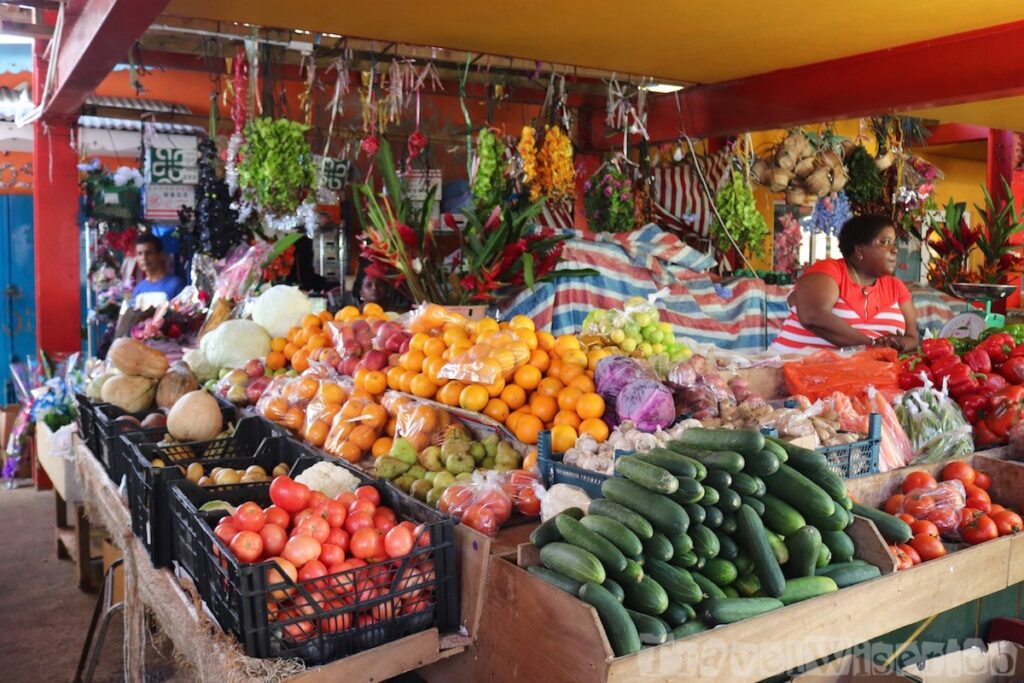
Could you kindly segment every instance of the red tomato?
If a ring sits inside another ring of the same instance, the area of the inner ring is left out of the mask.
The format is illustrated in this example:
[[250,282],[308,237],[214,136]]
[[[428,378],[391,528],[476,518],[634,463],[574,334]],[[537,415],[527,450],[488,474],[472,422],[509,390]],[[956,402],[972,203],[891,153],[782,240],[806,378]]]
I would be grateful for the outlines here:
[[914,490],[921,489],[934,489],[937,485],[936,479],[926,472],[922,471],[915,471],[908,474],[904,479],[901,486],[902,493],[906,494]]
[[1003,505],[996,503],[992,503],[988,512],[989,516],[992,517],[996,514],[1003,511],[1007,509]]
[[357,488],[354,493],[355,497],[359,499],[369,500],[375,507],[380,505],[380,495],[377,489],[371,485],[365,485]]
[[890,552],[896,561],[896,569],[898,571],[910,568],[913,564],[908,555],[896,545],[890,545],[889,548]]
[[379,603],[370,608],[369,612],[371,617],[377,621],[386,621],[392,619],[395,611],[395,601],[389,599]]
[[308,562],[315,559],[320,555],[321,549],[321,545],[316,539],[311,536],[305,535],[297,535],[291,537],[287,542],[282,552],[282,556],[300,569]]
[[461,521],[464,524],[484,534],[492,536],[496,534],[500,526],[494,513],[491,509],[485,507],[478,503],[469,506],[463,515]]
[[321,547],[321,552],[318,559],[327,566],[339,564],[345,560],[345,552],[340,546],[328,543],[324,543]]
[[351,536],[358,530],[362,528],[374,527],[374,519],[371,514],[363,513],[349,514],[345,522],[344,528],[349,533],[351,542]]
[[986,515],[982,514],[968,524],[961,527],[960,531],[963,539],[966,543],[973,545],[979,544],[993,539],[998,537],[998,529],[995,522],[991,518]]
[[895,494],[887,499],[883,506],[883,510],[892,515],[897,515],[902,511],[902,507],[904,496],[903,494]]
[[384,536],[378,529],[370,527],[359,529],[352,534],[350,541],[350,549],[351,553],[354,557],[367,560],[384,554]]
[[422,594],[425,581],[423,573],[418,569],[414,567],[406,567],[397,578],[392,589],[399,594],[403,601],[416,599]]
[[287,475],[275,477],[270,486],[270,497],[275,505],[290,513],[297,513],[306,507],[311,494],[310,490],[304,485],[295,481]]
[[327,543],[340,547],[343,551],[347,553],[349,545],[349,534],[346,530],[339,528],[332,528],[327,540]]
[[526,516],[535,516],[540,514],[540,501],[533,489],[528,489],[521,492],[518,500],[516,504],[516,508],[519,513]]
[[389,557],[394,559],[403,557],[411,552],[415,541],[413,534],[407,527],[400,526],[396,526],[386,533],[384,543],[385,551]]
[[918,553],[911,545],[907,544],[899,544],[898,547],[901,550],[910,558],[913,565],[921,564],[922,559]]
[[351,503],[356,500],[355,493],[346,491],[339,494],[335,499],[336,501],[341,502],[345,506],[347,510]]
[[312,508],[306,508],[294,515],[292,522],[293,522],[293,530],[299,526],[303,521],[315,514]]
[[264,513],[266,522],[268,524],[274,524],[281,527],[283,529],[287,529],[291,521],[291,515],[283,509],[275,505],[271,505],[265,509]]
[[263,527],[266,521],[264,512],[260,506],[254,502],[250,501],[242,504],[237,508],[233,516],[236,527],[241,531],[248,531],[259,532]]
[[308,501],[306,506],[314,509],[321,503],[328,500],[327,496],[323,493],[319,491],[311,491],[310,497]]
[[348,516],[361,513],[365,513],[373,516],[377,508],[375,504],[371,501],[366,499],[357,499],[348,507]]
[[263,542],[263,554],[266,556],[276,556],[283,550],[288,538],[287,534],[283,528],[275,524],[268,523],[261,529],[259,533]]
[[263,543],[259,534],[253,531],[245,530],[237,533],[231,541],[229,545],[230,550],[241,562],[250,563],[257,561],[260,557],[263,551]]
[[239,531],[234,522],[232,516],[225,516],[214,530],[215,535],[226,544],[229,544],[234,537]]
[[429,597],[422,596],[417,598],[408,600],[403,600],[401,611],[403,615],[412,614],[417,612],[424,611],[430,607],[431,603]]
[[973,484],[987,491],[991,488],[992,481],[991,477],[986,473],[979,470],[975,470],[975,478]]
[[313,537],[321,544],[327,542],[330,534],[330,527],[326,519],[314,514],[301,522],[294,531],[294,535],[308,535]]
[[396,526],[399,520],[395,512],[391,508],[384,506],[378,506],[374,512],[374,516],[383,516],[387,517],[393,521]]
[[308,639],[313,629],[313,621],[297,610],[283,610],[278,613],[278,622],[294,622],[292,623],[282,623],[282,628],[285,638],[291,641],[296,642],[302,641]]
[[936,538],[940,538],[939,530],[933,522],[925,520],[921,520],[910,523],[911,529],[914,535],[924,534],[930,535]]
[[910,525],[912,525],[916,520],[912,515],[905,513],[901,513],[895,516],[899,519]]
[[927,561],[946,555],[946,549],[938,538],[928,533],[919,533],[915,535],[910,544],[920,557],[922,561]]
[[494,515],[499,526],[507,522],[511,515],[511,499],[501,491],[496,490],[492,490],[484,493],[478,500],[479,503],[490,510]]
[[304,587],[308,590],[315,588],[321,590],[327,588],[327,580],[319,580],[328,574],[327,567],[320,561],[316,559],[312,559],[305,564],[298,572],[298,581],[305,584]]
[[927,521],[932,522],[938,530],[940,535],[945,534],[949,535],[955,533],[959,525],[958,511],[953,508],[943,508],[933,510],[929,513]]
[[414,531],[414,535],[417,540],[417,547],[429,547],[431,540],[431,530],[424,524],[419,524]]
[[[281,571],[276,568],[272,567],[267,570],[267,580],[269,586],[285,583],[286,578],[294,583],[297,578],[297,569],[291,562],[282,557],[270,557],[267,562],[274,562],[279,567]],[[276,600],[284,600],[293,589],[289,587],[283,590],[270,591],[270,596]]]
[[992,515],[991,518],[995,523],[1000,536],[1014,534],[1020,532],[1024,527],[1024,523],[1018,514],[1009,510],[1003,510]]
[[962,482],[965,487],[973,484],[976,477],[975,471],[971,465],[963,461],[952,461],[943,468],[941,476],[943,480],[958,480]]
[[459,484],[453,484],[446,489],[438,501],[437,507],[441,512],[446,513],[453,511],[461,513],[469,505],[473,498],[473,491],[465,485]]
[[919,496],[906,496],[903,501],[903,510],[915,518],[919,519],[928,517],[930,513],[935,510],[935,501],[931,496],[925,495]]
[[[329,634],[338,633],[343,631],[351,627],[353,616],[351,611],[340,611],[321,618],[319,624],[321,632]],[[340,601],[334,601],[331,606],[334,608],[342,608],[346,605]]]
[[991,507],[991,499],[989,495],[985,490],[973,485],[967,485],[965,488],[967,493],[966,506],[978,509],[983,512],[988,513]]
[[373,518],[374,520],[374,526],[383,533],[386,534],[397,525],[396,520],[387,515],[375,514]]
[[347,511],[345,506],[339,502],[334,500],[326,500],[317,505],[315,509],[316,514],[325,518],[331,528],[340,528],[344,523],[347,516]]

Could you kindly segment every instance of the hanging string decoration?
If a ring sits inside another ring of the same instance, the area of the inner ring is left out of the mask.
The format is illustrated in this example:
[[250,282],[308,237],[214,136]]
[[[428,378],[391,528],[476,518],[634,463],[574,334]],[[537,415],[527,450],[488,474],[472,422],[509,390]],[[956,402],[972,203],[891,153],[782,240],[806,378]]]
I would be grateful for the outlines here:
[[369,71],[361,73],[364,87],[360,92],[362,107],[362,115],[364,135],[360,143],[360,150],[372,160],[375,156],[380,147],[380,141],[376,134],[378,115],[378,101],[375,95],[376,81],[377,77],[376,70],[376,63]]
[[388,122],[393,123],[399,120],[408,103],[408,98],[415,92],[416,84],[419,79],[419,73],[413,60],[409,59],[397,59],[391,62],[387,72],[387,94],[385,98],[385,109]]
[[314,90],[317,82],[316,73],[316,59],[315,52],[311,50],[303,53],[300,65],[300,73],[305,72],[305,87],[303,92],[299,96],[299,101],[304,121],[307,126],[312,126],[312,121],[314,97]]
[[818,199],[811,216],[811,227],[812,231],[830,236],[838,236],[842,227],[853,215],[845,190],[837,193],[831,193]]
[[588,225],[593,232],[626,232],[635,228],[635,210],[632,184],[628,176],[620,170],[618,164],[610,162],[603,165],[584,185],[585,193],[584,205]]
[[229,88],[233,93],[234,97],[231,108],[231,115],[234,128],[229,140],[225,155],[225,180],[229,192],[233,195],[238,191],[238,156],[244,140],[244,131],[249,115],[249,102],[250,66],[246,51],[240,46],[233,61],[233,73]]

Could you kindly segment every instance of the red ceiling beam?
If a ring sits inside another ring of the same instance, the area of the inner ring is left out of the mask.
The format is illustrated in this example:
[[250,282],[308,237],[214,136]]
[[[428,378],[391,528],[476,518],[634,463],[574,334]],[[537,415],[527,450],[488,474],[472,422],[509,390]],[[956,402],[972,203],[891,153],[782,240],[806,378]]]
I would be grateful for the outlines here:
[[988,141],[990,128],[967,124],[947,123],[930,126],[931,135],[927,139],[927,146],[936,146],[969,142]]
[[67,7],[62,38],[57,53],[56,82],[44,114],[64,115],[74,113],[116,65],[125,59],[131,47],[168,5],[170,0],[72,0]]
[[[796,125],[1014,96],[1024,94],[1024,22],[1017,22],[911,44],[695,88],[678,93],[678,108],[675,95],[651,97],[647,128],[653,142],[662,142],[679,138],[682,121],[689,136],[705,138],[787,127]],[[592,142],[595,147],[610,148],[621,145],[621,135],[609,136],[600,119],[594,122]]]

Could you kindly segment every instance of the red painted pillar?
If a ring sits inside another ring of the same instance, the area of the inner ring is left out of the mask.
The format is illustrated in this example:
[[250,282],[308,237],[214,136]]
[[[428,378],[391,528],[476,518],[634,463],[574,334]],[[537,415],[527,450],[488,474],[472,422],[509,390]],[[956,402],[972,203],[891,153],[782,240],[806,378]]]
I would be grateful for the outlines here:
[[[37,120],[33,128],[34,186],[33,192],[34,218],[37,342],[39,348],[50,354],[70,353],[82,349],[80,287],[79,229],[79,191],[76,148],[72,147],[74,122],[68,119]],[[34,55],[33,92],[36,98],[41,93],[46,64],[41,55],[46,43],[36,40]]]

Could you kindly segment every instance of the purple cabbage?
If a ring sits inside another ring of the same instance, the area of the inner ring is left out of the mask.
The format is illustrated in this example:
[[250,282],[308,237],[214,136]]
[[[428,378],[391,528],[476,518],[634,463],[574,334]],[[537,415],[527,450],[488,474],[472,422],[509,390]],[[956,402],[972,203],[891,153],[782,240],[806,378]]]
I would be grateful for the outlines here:
[[615,407],[619,420],[632,420],[641,431],[652,432],[670,425],[676,417],[674,397],[670,390],[656,380],[648,379],[637,379],[624,386],[617,396]]
[[614,402],[624,387],[634,381],[644,379],[657,380],[652,372],[633,359],[624,356],[612,355],[601,359],[595,367],[594,378],[597,391],[606,401]]

